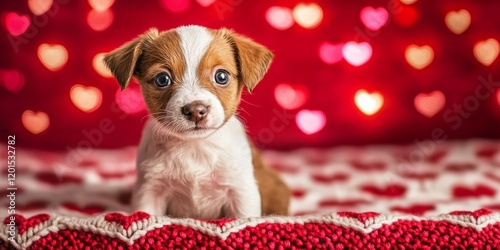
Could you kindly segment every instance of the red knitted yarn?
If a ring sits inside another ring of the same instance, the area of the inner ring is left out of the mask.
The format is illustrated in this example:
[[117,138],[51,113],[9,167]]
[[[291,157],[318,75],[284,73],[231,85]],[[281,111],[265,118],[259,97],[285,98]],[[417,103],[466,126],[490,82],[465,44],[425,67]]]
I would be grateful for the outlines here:
[[23,216],[18,214],[12,214],[14,215],[7,216],[4,220],[4,224],[9,224],[10,220],[10,216],[14,216],[15,218],[15,222],[18,229],[18,234],[22,234],[29,228],[35,227],[37,225],[46,221],[50,218],[50,215],[46,214],[39,214],[31,217],[27,219]]
[[468,248],[483,249],[487,247],[494,248],[500,247],[500,223],[490,225],[479,231],[469,227],[464,227],[443,221],[401,221],[386,225],[366,235],[359,231],[330,224],[317,223],[295,224],[261,224],[254,227],[248,227],[235,233],[230,234],[225,240],[204,234],[191,228],[177,225],[169,225],[149,231],[146,235],[136,240],[133,245],[129,245],[119,239],[83,231],[71,230],[63,230],[56,233],[51,233],[34,242],[28,249],[42,249],[48,247],[52,249],[171,249],[175,248],[182,249],[206,248],[215,249],[227,248],[244,249],[264,249],[268,248],[280,249],[386,249],[397,246],[401,248],[422,249],[428,249],[432,247],[445,248]]
[[343,217],[354,218],[361,222],[361,223],[365,223],[365,221],[371,218],[379,216],[379,213],[373,212],[356,213],[354,212],[339,212],[336,214]]
[[118,224],[123,226],[124,229],[128,229],[130,225],[134,222],[144,220],[142,219],[147,219],[151,216],[145,212],[139,211],[127,216],[119,213],[112,213],[108,214],[105,216],[105,220],[109,222],[114,222]]
[[473,212],[467,211],[454,211],[449,214],[454,215],[471,215],[476,219],[481,216],[486,215],[492,214],[490,213],[492,212],[486,209],[481,209]]

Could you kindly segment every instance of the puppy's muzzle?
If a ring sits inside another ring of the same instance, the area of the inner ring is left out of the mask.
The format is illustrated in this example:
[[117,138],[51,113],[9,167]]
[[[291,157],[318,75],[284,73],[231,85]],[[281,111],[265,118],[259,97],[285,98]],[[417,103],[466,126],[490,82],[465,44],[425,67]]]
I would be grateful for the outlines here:
[[197,124],[201,121],[205,119],[210,111],[209,106],[200,101],[195,101],[188,104],[186,105],[181,108],[181,112],[187,120],[193,121]]

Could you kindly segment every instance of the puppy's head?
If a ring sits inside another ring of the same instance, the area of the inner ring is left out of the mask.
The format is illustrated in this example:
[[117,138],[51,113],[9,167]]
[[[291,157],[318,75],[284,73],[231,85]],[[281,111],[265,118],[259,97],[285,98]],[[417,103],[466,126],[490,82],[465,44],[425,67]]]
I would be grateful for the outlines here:
[[183,26],[178,28],[159,33],[156,29],[151,29],[140,36],[106,55],[104,61],[118,81],[123,89],[127,87],[131,77],[135,77],[140,83],[144,98],[151,115],[159,122],[166,133],[185,139],[206,137],[222,126],[236,112],[241,96],[242,88],[246,87],[248,91],[252,91],[265,74],[273,58],[273,54],[263,46],[252,41],[227,29],[214,30],[198,26]]

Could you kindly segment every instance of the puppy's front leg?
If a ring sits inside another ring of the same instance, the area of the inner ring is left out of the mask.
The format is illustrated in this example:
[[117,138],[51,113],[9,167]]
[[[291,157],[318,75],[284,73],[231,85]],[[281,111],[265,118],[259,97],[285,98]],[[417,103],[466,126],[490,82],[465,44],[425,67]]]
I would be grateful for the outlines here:
[[151,215],[162,216],[166,214],[167,208],[167,189],[162,184],[153,182],[147,182],[137,183],[132,195],[132,207],[134,211],[142,211],[150,214]]
[[226,217],[244,218],[253,217],[261,217],[261,197],[259,192],[257,183],[256,183],[254,178],[249,178],[247,176],[246,180],[242,180],[237,187],[234,187],[231,191],[231,204]]

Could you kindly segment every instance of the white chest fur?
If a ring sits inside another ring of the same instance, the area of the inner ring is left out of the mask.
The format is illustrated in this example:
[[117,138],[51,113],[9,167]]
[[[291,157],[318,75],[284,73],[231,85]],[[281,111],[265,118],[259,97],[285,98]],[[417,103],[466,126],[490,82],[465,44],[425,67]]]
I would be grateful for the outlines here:
[[155,120],[150,120],[145,128],[139,149],[137,163],[138,178],[133,197],[133,206],[135,210],[140,210],[157,215],[168,215],[174,217],[188,217],[210,219],[224,217],[245,217],[260,216],[260,197],[253,173],[251,150],[241,123],[233,116],[222,128],[207,138],[189,141],[183,141],[173,138],[156,138],[152,132],[155,124]]

